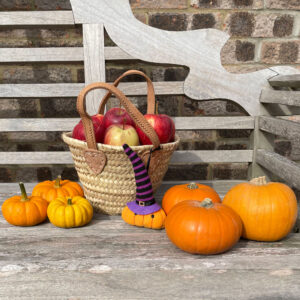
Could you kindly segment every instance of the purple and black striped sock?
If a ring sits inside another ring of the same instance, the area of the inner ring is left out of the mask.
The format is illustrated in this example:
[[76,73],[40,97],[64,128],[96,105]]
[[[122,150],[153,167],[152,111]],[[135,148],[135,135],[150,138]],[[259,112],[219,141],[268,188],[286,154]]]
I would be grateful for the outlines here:
[[134,174],[135,172],[136,188],[136,201],[143,201],[141,202],[148,201],[155,202],[153,195],[152,185],[148,173],[144,164],[136,152],[135,152],[126,144],[124,144],[123,147],[126,154],[129,158],[133,166]]

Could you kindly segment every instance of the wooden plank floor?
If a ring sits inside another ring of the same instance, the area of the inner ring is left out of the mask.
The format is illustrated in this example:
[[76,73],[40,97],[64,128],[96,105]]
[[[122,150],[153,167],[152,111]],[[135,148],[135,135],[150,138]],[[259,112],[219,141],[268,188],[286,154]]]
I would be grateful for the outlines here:
[[[171,244],[163,231],[157,231],[133,227],[124,223],[120,217],[103,216],[96,214],[90,225],[75,229],[61,229],[53,226],[48,222],[35,227],[22,228],[11,226],[0,215],[0,299],[12,299],[16,298],[27,299],[235,299],[299,299],[300,291],[300,234],[292,234],[284,240],[276,243],[260,243],[241,240],[235,248],[225,254],[213,256],[198,256],[184,253]],[[0,194],[0,203],[14,191],[2,188]]]

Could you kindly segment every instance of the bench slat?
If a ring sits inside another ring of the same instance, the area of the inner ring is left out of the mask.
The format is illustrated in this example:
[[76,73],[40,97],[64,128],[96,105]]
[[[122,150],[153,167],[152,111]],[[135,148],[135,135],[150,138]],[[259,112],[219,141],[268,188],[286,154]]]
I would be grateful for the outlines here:
[[267,89],[263,89],[261,95],[260,102],[265,103],[273,103],[294,106],[300,106],[300,91],[283,91]]
[[[225,195],[231,187],[246,181],[238,180],[204,180],[200,181],[196,179],[194,180],[199,183],[210,186],[217,191],[217,192],[221,197]],[[0,205],[1,203],[1,197],[3,200],[13,195],[20,194],[19,186],[18,183],[0,183]],[[156,201],[160,202],[165,192],[170,188],[175,185],[189,183],[192,181],[164,181],[160,187],[157,191],[155,195]],[[29,195],[32,191],[37,182],[33,183],[24,183]]]
[[[214,162],[252,162],[252,150],[217,150],[215,151],[176,151],[172,157],[171,164],[186,164],[191,163]],[[74,164],[70,152],[64,152],[58,151],[56,152],[0,152],[0,164],[4,165],[35,164],[39,165],[52,164]]]
[[289,138],[293,140],[299,140],[300,142],[300,123],[292,121],[271,117],[270,117],[263,116],[259,117],[259,128],[264,131],[271,133],[275,135],[283,136]]
[[18,11],[14,12],[0,12],[0,26],[15,26],[32,25],[36,26],[47,25],[74,25],[74,20],[72,11]]
[[[0,48],[0,63],[29,62],[65,62],[84,61],[83,47],[53,47],[51,48]],[[114,60],[133,60],[134,58],[129,55],[118,47],[104,47],[105,60],[109,61]]]
[[[28,118],[24,118],[16,119],[13,118],[9,119],[0,119],[0,132],[16,132],[20,131],[23,132],[34,131],[39,132],[44,131],[48,132],[57,131],[71,131],[78,122],[80,118],[34,118],[36,119]],[[221,129],[254,129],[254,122],[252,117],[176,117],[173,118],[177,130],[198,130]]]
[[[78,83],[61,83],[57,84],[0,84],[0,98],[19,98],[25,97],[29,98],[32,97],[38,98],[61,97],[77,97],[80,91],[84,88],[84,84]],[[178,95],[183,94],[183,82],[154,82],[155,91],[157,95]],[[130,83],[120,83],[119,87],[126,95],[137,96],[142,95],[146,95],[147,93],[146,83],[142,82],[138,82],[134,83],[128,82]]]
[[291,185],[299,189],[300,189],[300,165],[276,153],[262,149],[258,149],[256,155],[256,159],[259,164],[267,169],[287,182]]
[[269,79],[269,82],[271,86],[276,87],[292,87],[296,88],[300,87],[300,74],[295,74],[291,75],[278,75]]

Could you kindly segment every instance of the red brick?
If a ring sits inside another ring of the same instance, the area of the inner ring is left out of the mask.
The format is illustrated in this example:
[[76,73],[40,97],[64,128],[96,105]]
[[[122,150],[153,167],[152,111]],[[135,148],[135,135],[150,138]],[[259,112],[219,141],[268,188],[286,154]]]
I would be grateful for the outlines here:
[[272,64],[279,64],[283,63],[283,64],[287,63],[290,64],[295,63],[299,63],[300,61],[300,41],[291,41],[287,42],[267,42],[263,43],[261,53],[261,60],[263,63]]
[[300,1],[298,0],[267,0],[265,1],[266,7],[266,9],[283,9],[287,10],[292,9],[300,9]]

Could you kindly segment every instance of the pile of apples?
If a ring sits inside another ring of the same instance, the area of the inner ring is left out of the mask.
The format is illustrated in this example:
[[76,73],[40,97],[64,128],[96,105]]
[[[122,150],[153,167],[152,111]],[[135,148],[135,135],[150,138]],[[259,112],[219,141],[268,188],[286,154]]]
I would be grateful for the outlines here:
[[[130,146],[145,145],[150,145],[152,144],[149,138],[144,133],[134,122],[127,112],[121,108],[112,108],[104,115],[98,114],[91,117],[93,124],[97,143],[102,143],[110,145],[121,146],[126,143]],[[161,144],[173,142],[175,137],[175,127],[174,123],[170,117],[164,114],[146,114],[144,116],[154,129],[157,134]],[[84,141],[86,140],[82,121],[80,121],[75,127],[72,134],[73,138]]]

